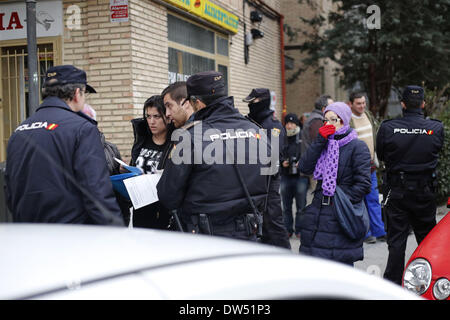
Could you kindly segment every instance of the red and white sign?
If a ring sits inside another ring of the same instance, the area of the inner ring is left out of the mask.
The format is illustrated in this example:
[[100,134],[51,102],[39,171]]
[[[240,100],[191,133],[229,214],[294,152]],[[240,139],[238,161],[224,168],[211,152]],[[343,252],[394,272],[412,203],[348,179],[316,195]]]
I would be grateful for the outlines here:
[[[0,4],[0,41],[4,40],[21,39],[26,38],[27,34],[26,11],[26,5],[24,0],[20,2],[16,2]],[[37,37],[46,37],[62,35],[63,33],[63,14],[62,1],[36,1],[36,27]]]
[[125,22],[129,21],[129,9],[128,0],[110,0],[110,21],[113,22]]

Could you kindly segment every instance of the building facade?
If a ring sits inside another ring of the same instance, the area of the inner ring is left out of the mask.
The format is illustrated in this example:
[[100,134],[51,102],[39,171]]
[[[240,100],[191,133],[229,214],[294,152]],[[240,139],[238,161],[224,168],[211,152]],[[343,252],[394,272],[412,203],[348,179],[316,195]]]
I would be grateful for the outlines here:
[[[279,15],[282,0],[216,0],[90,0],[86,1],[66,0],[43,0],[36,3],[39,81],[40,85],[49,66],[63,64],[72,64],[86,71],[89,83],[97,90],[97,94],[91,94],[86,101],[95,109],[99,128],[109,140],[117,145],[124,159],[128,161],[134,137],[130,120],[142,116],[142,106],[146,99],[161,92],[168,84],[178,80],[185,80],[193,73],[214,69],[222,72],[226,78],[230,95],[234,96],[236,107],[245,115],[248,111],[247,105],[241,100],[248,95],[252,88],[265,87],[273,91],[275,112],[280,119],[283,106],[283,73],[281,15]],[[5,160],[7,141],[17,125],[29,115],[27,104],[28,90],[27,65],[26,12],[24,1],[0,1],[0,118],[0,162]],[[259,12],[262,20],[250,19],[252,10]],[[260,32],[251,37],[252,28]]]
[[[297,36],[290,38],[287,36],[285,42],[285,53],[288,59],[291,60],[290,70],[286,70],[286,98],[287,112],[292,112],[300,116],[305,113],[311,112],[314,107],[314,102],[320,95],[327,94],[331,96],[335,101],[348,101],[347,92],[339,85],[339,76],[334,73],[338,65],[328,59],[319,62],[320,71],[311,67],[307,69],[299,75],[297,79],[292,82],[288,81],[303,65],[302,60],[308,56],[304,53],[301,53],[298,47],[306,40],[302,34],[303,30],[309,33],[313,30],[302,22],[300,18],[310,19],[320,14],[327,16],[329,12],[333,10],[333,5],[331,0],[322,0],[312,1],[314,5],[310,6],[305,2],[299,4],[298,0],[286,0],[282,2],[281,11],[285,18],[285,22],[291,29],[297,31]],[[328,25],[323,25],[319,33],[326,29]]]

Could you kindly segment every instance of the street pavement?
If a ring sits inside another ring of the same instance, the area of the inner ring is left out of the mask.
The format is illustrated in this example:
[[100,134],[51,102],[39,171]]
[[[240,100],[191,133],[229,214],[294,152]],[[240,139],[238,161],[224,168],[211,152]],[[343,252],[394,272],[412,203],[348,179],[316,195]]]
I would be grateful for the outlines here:
[[[378,242],[371,244],[364,243],[363,247],[364,249],[364,258],[362,261],[358,261],[354,263],[355,268],[362,270],[374,275],[382,277],[384,273],[386,266],[388,255],[387,242],[376,241]],[[406,264],[412,254],[417,247],[417,243],[414,234],[410,234],[408,237],[407,246],[405,256],[405,262]],[[436,218],[438,223],[449,211],[444,204],[444,206],[438,207]],[[298,253],[300,241],[294,234],[290,239],[291,246],[294,253]],[[312,199],[311,194],[311,190],[308,190],[308,196],[307,203],[310,203]],[[295,206],[294,204],[293,212],[295,212]]]

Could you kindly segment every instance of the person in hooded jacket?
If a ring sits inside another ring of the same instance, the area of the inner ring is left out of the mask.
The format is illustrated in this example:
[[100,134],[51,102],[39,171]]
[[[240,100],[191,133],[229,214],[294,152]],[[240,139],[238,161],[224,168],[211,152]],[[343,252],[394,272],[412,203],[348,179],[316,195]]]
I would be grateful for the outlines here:
[[[278,136],[279,158],[281,160],[283,150],[287,142],[286,133],[282,123],[275,117],[274,110],[270,109],[271,101],[271,95],[269,89],[265,88],[255,88],[251,92],[243,101],[248,103],[249,111],[247,118],[266,130],[272,149],[276,145],[272,139]],[[264,209],[263,230],[263,234],[261,240],[264,243],[291,249],[288,232],[284,224],[281,205],[281,197],[279,192],[280,188],[280,176],[279,172],[271,177],[268,187],[269,192],[266,211]]]
[[[144,174],[153,174],[157,173],[158,166],[170,142],[168,138],[170,135],[168,122],[164,112],[166,112],[161,95],[155,95],[145,101],[143,109],[143,118],[132,119],[135,140],[131,152],[132,159],[130,165],[140,168]],[[134,210],[133,217],[133,227],[161,229],[167,229],[169,225],[170,215],[169,211],[158,201],[139,209]]]
[[314,179],[318,180],[312,203],[306,207],[301,217],[300,244],[299,252],[309,255],[336,261],[351,265],[356,261],[363,259],[363,238],[356,240],[351,240],[344,232],[336,218],[334,201],[333,197],[337,184],[341,187],[352,203],[360,202],[371,190],[371,156],[367,145],[362,141],[357,139],[357,132],[349,126],[351,115],[351,110],[348,105],[342,102],[335,102],[326,107],[324,111],[324,119],[325,125],[320,128],[318,136],[302,157],[299,163],[300,172],[309,175],[314,174]]

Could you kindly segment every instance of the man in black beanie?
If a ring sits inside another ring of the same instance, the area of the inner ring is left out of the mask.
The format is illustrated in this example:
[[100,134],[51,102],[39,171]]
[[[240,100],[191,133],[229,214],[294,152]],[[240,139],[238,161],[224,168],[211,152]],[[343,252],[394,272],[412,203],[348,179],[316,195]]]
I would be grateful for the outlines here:
[[[309,177],[301,175],[297,167],[301,154],[301,135],[300,124],[297,115],[293,113],[290,113],[285,116],[285,126],[287,134],[287,143],[284,147],[280,161],[281,165],[281,194],[283,205],[283,216],[285,225],[290,237],[295,231],[296,238],[300,238],[300,231],[299,218],[301,210],[306,206],[306,197],[309,184]],[[292,208],[294,198],[295,199],[296,207],[295,221],[294,222]]]

